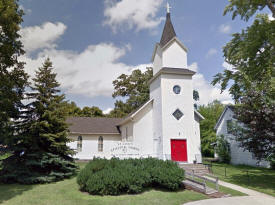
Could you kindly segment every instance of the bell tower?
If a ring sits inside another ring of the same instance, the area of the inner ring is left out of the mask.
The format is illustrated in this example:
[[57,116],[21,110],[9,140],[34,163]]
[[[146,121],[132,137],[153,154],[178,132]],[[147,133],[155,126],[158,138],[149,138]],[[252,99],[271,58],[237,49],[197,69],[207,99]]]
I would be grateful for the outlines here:
[[[160,42],[156,44],[152,57],[153,69],[153,77],[150,82],[150,98],[154,100],[153,109],[154,151],[157,156],[162,159],[171,159],[177,161],[183,161],[191,163],[195,160],[195,155],[200,153],[200,147],[195,145],[200,144],[199,136],[196,136],[195,131],[195,121],[193,99],[193,93],[192,76],[196,73],[187,69],[187,54],[188,50],[182,42],[177,37],[171,19],[169,3],[167,5],[167,9],[166,20]],[[178,157],[174,155],[182,148],[182,154]],[[172,148],[175,146],[180,146],[175,152]]]

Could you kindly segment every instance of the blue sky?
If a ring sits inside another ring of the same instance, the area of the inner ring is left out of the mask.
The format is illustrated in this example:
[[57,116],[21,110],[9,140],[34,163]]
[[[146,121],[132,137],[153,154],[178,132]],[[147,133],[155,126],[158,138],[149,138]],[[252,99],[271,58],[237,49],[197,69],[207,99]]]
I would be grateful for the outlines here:
[[[135,68],[145,69],[150,63],[151,57],[155,43],[159,41],[162,33],[166,12],[165,5],[167,1],[161,0],[66,0],[25,0],[19,2],[26,13],[22,27],[22,38],[27,54],[21,58],[27,62],[26,69],[32,76],[34,71],[43,61],[47,57],[51,58],[58,74],[58,79],[62,85],[62,89],[66,94],[68,100],[74,101],[80,106],[98,106],[104,110],[112,108],[114,101],[111,96],[112,90],[112,80],[124,72],[128,74]],[[231,38],[231,34],[248,26],[249,22],[243,22],[237,17],[233,22],[230,15],[223,16],[223,11],[228,2],[224,0],[170,0],[172,21],[178,37],[189,48],[188,63],[191,69],[195,70],[199,73],[194,77],[194,86],[199,92],[201,96],[201,105],[210,102],[216,98],[226,103],[231,100],[227,91],[220,96],[218,87],[212,87],[210,83],[214,75],[226,68],[231,69],[224,62],[222,48]]]

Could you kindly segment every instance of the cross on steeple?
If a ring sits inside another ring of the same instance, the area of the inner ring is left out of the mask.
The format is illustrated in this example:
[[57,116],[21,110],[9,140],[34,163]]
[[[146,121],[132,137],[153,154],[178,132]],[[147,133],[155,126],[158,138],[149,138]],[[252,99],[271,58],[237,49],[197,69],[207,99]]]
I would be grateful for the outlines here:
[[171,5],[167,2],[166,9],[167,7],[167,13],[170,13],[170,9],[173,8],[169,6]]
[[162,35],[160,43],[161,46],[165,46],[170,40],[176,36],[175,29],[174,31],[173,25],[171,21],[170,12],[170,8],[171,8],[168,2],[167,1],[167,6],[166,4],[167,9],[166,20]]

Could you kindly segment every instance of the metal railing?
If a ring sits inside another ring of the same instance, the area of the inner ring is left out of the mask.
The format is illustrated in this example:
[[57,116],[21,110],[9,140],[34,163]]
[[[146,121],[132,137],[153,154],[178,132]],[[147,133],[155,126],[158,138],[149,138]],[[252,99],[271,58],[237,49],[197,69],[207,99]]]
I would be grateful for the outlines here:
[[215,179],[211,179],[207,177],[199,176],[201,175],[197,175],[193,172],[195,171],[193,169],[192,172],[193,173],[185,172],[185,178],[192,182],[196,183],[203,186],[203,190],[205,194],[207,191],[207,182],[212,183],[215,185],[215,190],[218,191],[219,191],[219,183],[218,185],[219,178],[214,176],[212,176],[210,177]]

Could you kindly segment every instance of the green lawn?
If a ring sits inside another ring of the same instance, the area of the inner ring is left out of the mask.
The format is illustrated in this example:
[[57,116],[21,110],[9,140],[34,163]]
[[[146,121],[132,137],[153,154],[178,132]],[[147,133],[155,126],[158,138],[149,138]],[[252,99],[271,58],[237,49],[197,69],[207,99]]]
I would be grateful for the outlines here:
[[[8,185],[0,184],[0,204],[7,205],[77,205],[102,205],[106,204],[118,205],[129,204],[133,205],[144,204],[155,204],[159,205],[166,204],[179,205],[191,201],[207,199],[207,196],[199,193],[187,190],[183,190],[176,192],[171,192],[160,190],[150,189],[141,194],[135,195],[109,196],[93,196],[79,191],[76,181],[76,177],[71,179],[65,180],[60,182],[42,185],[20,185],[16,184]],[[239,196],[244,194],[227,188],[221,187],[220,191],[231,194],[233,196]],[[84,167],[86,163],[79,163],[81,169]]]
[[[274,196],[275,196],[275,171],[270,169],[254,167],[242,165],[238,165],[238,166],[223,164],[217,163],[212,163],[212,167],[214,174],[224,181],[235,184],[255,190],[261,192]],[[226,177],[225,174],[225,167],[226,169]],[[248,170],[248,174],[247,176],[247,172]]]
[[[8,185],[0,184],[0,204],[3,205],[73,205],[110,205],[108,204],[117,205],[126,205],[131,204],[135,205],[144,204],[144,205],[148,204],[165,205],[169,204],[178,205],[191,201],[207,199],[208,197],[202,194],[195,192],[187,190],[183,190],[176,192],[170,192],[159,190],[153,190],[155,189],[148,190],[141,194],[135,195],[109,196],[93,196],[79,191],[78,186],[76,182],[76,177],[71,179],[65,180],[60,182],[42,185],[20,185],[16,184]],[[79,163],[81,169],[84,167],[86,163]]]
[[185,190],[177,192],[169,192],[157,190],[149,190],[141,194],[137,195],[108,196],[100,197],[102,196],[92,196],[88,194],[80,192],[75,178],[67,180],[60,182],[51,184],[41,185],[0,185],[0,204],[7,205],[76,205],[99,205],[110,204],[114,205],[133,204],[154,204],[158,205],[165,204],[177,204],[179,205],[191,201],[206,199],[208,198],[205,195],[191,191]]

